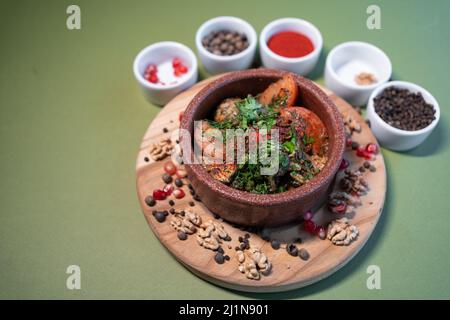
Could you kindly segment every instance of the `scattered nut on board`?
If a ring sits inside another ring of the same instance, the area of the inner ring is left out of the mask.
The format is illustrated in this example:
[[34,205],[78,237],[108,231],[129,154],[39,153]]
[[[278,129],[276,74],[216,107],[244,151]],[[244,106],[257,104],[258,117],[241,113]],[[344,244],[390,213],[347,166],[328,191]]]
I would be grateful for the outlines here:
[[350,194],[356,194],[359,196],[365,195],[369,191],[369,186],[367,182],[364,178],[362,173],[358,170],[353,171],[346,169],[344,177],[340,181],[340,187],[346,192]]
[[267,257],[260,249],[254,248],[252,247],[244,252],[245,251],[239,250],[236,251],[236,256],[239,263],[238,269],[242,274],[243,272],[248,279],[259,280],[262,275],[266,276],[270,274],[272,266]]
[[349,115],[345,116],[344,117],[344,126],[346,134],[346,136],[350,137],[355,132],[361,132],[361,128],[360,124]]
[[171,141],[170,138],[163,138],[157,143],[153,143],[150,147],[149,152],[151,157],[154,161],[158,161],[170,156],[173,150],[173,146]]
[[213,250],[213,251],[218,249],[223,240],[227,240],[230,238],[224,228],[222,224],[210,220],[204,224],[203,223],[197,233],[197,243],[201,246],[207,249]]
[[341,246],[344,245],[348,245],[358,237],[359,231],[355,225],[351,225],[348,221],[348,219],[344,217],[344,218],[333,220],[328,226],[327,238],[335,245]]
[[177,214],[172,218],[170,223],[172,227],[176,230],[180,232],[183,232],[187,234],[194,234],[200,226],[202,222],[201,217],[195,213],[189,210],[185,210],[184,212],[184,216]]

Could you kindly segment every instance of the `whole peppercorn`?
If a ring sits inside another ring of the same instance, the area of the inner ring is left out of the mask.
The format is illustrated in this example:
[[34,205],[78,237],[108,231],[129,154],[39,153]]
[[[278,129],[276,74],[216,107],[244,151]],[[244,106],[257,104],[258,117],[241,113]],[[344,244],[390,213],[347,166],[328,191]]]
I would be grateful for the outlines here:
[[278,250],[280,247],[280,242],[276,240],[272,240],[271,242],[271,246],[274,250]]
[[183,241],[187,239],[188,237],[186,233],[181,231],[179,231],[177,235],[178,238]]
[[168,173],[164,173],[162,176],[162,180],[166,183],[168,184],[172,182],[173,179],[172,178]]
[[296,245],[292,243],[291,243],[287,245],[286,248],[287,253],[291,255],[292,256],[298,256],[298,249]]
[[180,178],[176,178],[178,179],[175,179],[175,185],[179,188],[183,186],[183,182]]
[[221,264],[222,264],[226,261],[225,260],[223,253],[219,252],[217,252],[214,257],[216,263]]
[[225,56],[233,55],[238,53],[246,49],[249,45],[248,40],[245,34],[242,34],[228,30],[220,30],[218,31],[214,31],[206,35],[202,40],[202,44],[205,49],[212,53],[216,55]]
[[299,257],[303,260],[305,261],[309,259],[309,253],[306,249],[302,248],[299,251]]
[[155,219],[160,223],[164,222],[166,218],[166,216],[164,212],[162,211],[157,211],[154,215]]
[[148,196],[145,198],[145,202],[149,207],[153,207],[156,203],[156,202],[152,196]]

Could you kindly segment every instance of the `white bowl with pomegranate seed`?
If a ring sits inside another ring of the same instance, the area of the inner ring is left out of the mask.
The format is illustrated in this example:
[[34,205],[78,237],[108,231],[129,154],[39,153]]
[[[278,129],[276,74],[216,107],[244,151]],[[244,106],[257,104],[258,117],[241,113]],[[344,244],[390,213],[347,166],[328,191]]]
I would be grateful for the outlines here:
[[141,50],[134,60],[133,67],[134,75],[148,101],[155,104],[160,105],[166,104],[179,93],[195,84],[198,77],[198,65],[195,55],[191,49],[180,43],[167,41],[153,44]]
[[[204,22],[199,28],[196,33],[195,40],[198,53],[201,60],[206,70],[207,71],[212,74],[216,74],[225,72],[241,70],[249,68],[253,63],[256,50],[257,38],[256,32],[250,24],[244,20],[236,17],[228,16],[219,16]],[[213,32],[223,30],[237,32],[246,36],[248,43],[248,47],[238,53],[231,55],[217,55],[212,53],[205,48],[202,42],[204,37]]]

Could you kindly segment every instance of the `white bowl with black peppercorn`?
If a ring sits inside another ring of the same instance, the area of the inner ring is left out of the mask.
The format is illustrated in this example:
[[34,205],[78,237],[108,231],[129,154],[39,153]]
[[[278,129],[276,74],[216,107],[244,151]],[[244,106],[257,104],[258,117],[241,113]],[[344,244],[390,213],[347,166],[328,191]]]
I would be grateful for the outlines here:
[[257,37],[256,32],[252,26],[247,22],[237,17],[225,16],[219,16],[203,23],[197,31],[195,39],[197,49],[199,57],[207,72],[211,74],[216,74],[225,72],[241,70],[249,68],[253,64],[256,49]]
[[440,117],[440,109],[437,101],[427,90],[413,83],[402,81],[391,81],[380,86],[373,91],[369,99],[367,107],[366,118],[370,121],[371,129],[378,141],[382,146],[392,150],[401,151],[409,150],[421,144],[430,134],[436,126]]

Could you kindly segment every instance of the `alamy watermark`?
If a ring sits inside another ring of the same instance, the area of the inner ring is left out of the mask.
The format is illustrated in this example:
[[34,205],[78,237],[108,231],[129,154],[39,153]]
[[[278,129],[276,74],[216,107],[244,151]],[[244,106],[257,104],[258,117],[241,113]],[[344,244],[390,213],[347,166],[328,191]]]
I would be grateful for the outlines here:
[[369,290],[380,289],[381,289],[381,270],[379,266],[377,265],[369,265],[367,268],[366,272],[370,275],[367,279],[366,281],[366,285]]
[[66,26],[68,30],[77,30],[81,29],[81,8],[77,5],[69,5],[66,10],[66,13],[69,15],[66,20]]
[[81,270],[79,266],[77,265],[69,265],[66,270],[66,274],[70,274],[69,275],[66,280],[66,285],[67,289],[72,290],[80,290],[81,288]]
[[369,30],[378,30],[382,28],[381,25],[381,8],[377,5],[369,5],[366,10],[366,13],[369,15],[366,21],[366,25]]

